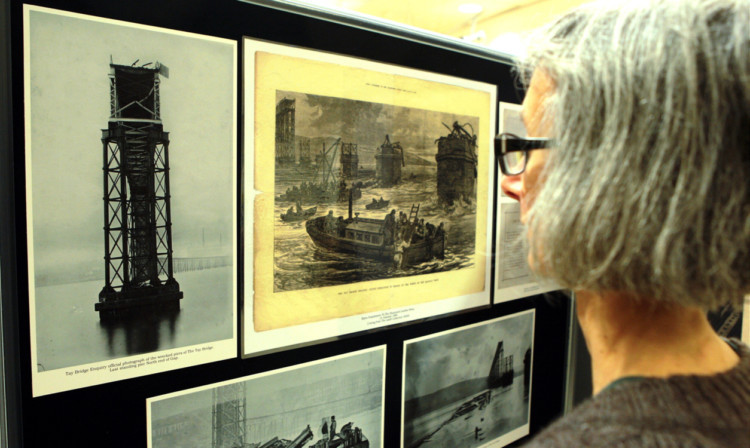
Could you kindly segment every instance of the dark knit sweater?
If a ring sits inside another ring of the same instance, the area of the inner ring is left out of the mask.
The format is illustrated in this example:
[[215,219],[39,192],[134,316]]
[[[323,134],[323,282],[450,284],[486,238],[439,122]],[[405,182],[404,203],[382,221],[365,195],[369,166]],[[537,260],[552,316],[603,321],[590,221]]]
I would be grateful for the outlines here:
[[543,431],[524,447],[708,447],[750,448],[750,348],[733,339],[733,344],[740,357],[739,365],[727,372],[710,376],[676,376],[665,379],[647,378],[617,382],[581,404],[568,414]]

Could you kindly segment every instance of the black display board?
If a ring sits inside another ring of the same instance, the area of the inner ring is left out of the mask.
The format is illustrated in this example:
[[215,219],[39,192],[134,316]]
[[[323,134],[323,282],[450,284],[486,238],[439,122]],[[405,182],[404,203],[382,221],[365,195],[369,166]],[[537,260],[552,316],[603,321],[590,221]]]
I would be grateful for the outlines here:
[[[570,309],[570,299],[560,292],[525,298],[457,314],[419,321],[306,347],[243,359],[239,345],[237,358],[106,384],[32,398],[26,225],[23,38],[22,1],[1,2],[0,71],[0,247],[4,357],[9,446],[87,446],[130,447],[146,445],[146,398],[381,345],[387,345],[384,441],[386,448],[400,446],[403,341],[534,308],[536,313],[530,426],[532,435],[562,413],[565,393]],[[118,2],[117,1],[40,1],[33,4],[72,12],[235,40],[240,48],[243,36],[340,54],[493,84],[497,86],[497,101],[520,103],[522,96],[507,59],[492,52],[428,36],[422,38],[408,33],[376,31],[265,5],[229,0],[210,1],[188,0],[176,3],[164,0]],[[238,75],[237,117],[242,117],[242,73]],[[239,273],[248,259],[242,251],[242,228],[239,224]],[[238,159],[242,157],[243,128],[238,122]],[[242,307],[243,280],[240,273],[238,295]],[[238,179],[243,175],[241,162],[238,166]]]

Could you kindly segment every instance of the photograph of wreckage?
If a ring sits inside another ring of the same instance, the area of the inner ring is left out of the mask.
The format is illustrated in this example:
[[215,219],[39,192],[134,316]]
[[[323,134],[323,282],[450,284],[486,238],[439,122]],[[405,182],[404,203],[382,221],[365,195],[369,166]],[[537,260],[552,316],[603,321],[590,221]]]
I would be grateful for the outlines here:
[[265,373],[149,399],[147,404],[149,411],[149,448],[172,448],[200,446],[223,448],[382,448],[385,351],[385,345]]

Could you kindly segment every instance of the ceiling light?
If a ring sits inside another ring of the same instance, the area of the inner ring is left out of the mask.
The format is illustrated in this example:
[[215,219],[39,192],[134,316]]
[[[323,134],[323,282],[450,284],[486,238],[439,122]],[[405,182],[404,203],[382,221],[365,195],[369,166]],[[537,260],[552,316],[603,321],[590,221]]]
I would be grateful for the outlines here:
[[458,6],[458,8],[459,12],[467,14],[476,14],[480,13],[483,9],[484,8],[480,5],[475,3],[465,3]]

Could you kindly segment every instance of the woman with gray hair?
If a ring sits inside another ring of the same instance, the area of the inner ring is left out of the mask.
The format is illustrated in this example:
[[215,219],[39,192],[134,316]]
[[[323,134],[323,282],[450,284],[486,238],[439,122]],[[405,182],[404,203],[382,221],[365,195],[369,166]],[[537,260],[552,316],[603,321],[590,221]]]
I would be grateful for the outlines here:
[[519,67],[528,87],[522,114],[530,138],[502,135],[496,139],[496,149],[504,177],[501,183],[504,194],[519,200],[529,243],[529,262],[535,272],[577,292],[577,314],[592,358],[594,397],[542,432],[530,445],[548,447],[607,446],[660,447],[705,446],[750,447],[750,349],[738,341],[721,339],[712,329],[704,313],[728,302],[740,306],[744,295],[750,293],[750,0],[609,0],[580,7],[538,32]]

